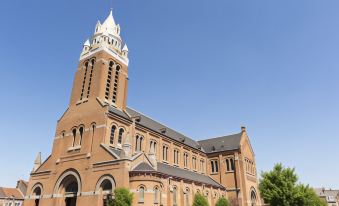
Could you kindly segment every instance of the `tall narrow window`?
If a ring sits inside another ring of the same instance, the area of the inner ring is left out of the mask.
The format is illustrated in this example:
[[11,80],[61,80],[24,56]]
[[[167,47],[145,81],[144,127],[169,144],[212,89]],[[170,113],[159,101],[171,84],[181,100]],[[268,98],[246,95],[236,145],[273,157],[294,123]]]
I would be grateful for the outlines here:
[[95,61],[95,59],[92,59],[91,62],[91,67],[89,79],[87,91],[87,98],[89,98],[91,86],[92,76],[93,76],[93,72]]
[[230,160],[230,166],[232,171],[234,171],[235,168],[233,167],[235,167],[234,160],[232,157]]
[[211,170],[213,174],[215,169],[214,167],[214,163],[215,162],[211,161]]
[[144,202],[144,195],[145,189],[142,185],[139,189],[139,201],[137,202],[142,203]]
[[230,171],[229,159],[226,159],[226,171]]
[[175,186],[173,189],[173,205],[176,206],[177,206],[177,189]]
[[125,129],[121,128],[119,130],[118,143],[119,144],[123,143],[122,142],[122,141],[124,130]]
[[120,66],[118,65],[117,64],[116,69],[114,82],[113,91],[112,102],[115,103],[116,103],[117,94],[118,88],[118,83],[120,70]]
[[200,162],[200,169],[201,173],[205,173],[205,163],[203,159],[201,159]]
[[87,61],[85,64],[85,70],[83,78],[82,87],[80,98],[81,101],[83,98],[85,86],[85,84],[87,76],[87,72],[89,63]]
[[174,155],[174,164],[177,165],[179,164],[179,151],[175,149],[174,152],[173,157]]
[[156,154],[157,152],[156,153],[157,147],[156,148],[157,143],[153,140],[150,141],[150,146],[149,150],[151,150],[148,152]]
[[143,137],[139,135],[136,136],[136,141],[135,150],[137,151],[141,151],[142,149],[142,147]]
[[196,158],[194,155],[192,158],[192,164],[193,170],[194,170],[198,169],[196,167]]
[[116,127],[114,124],[111,128],[110,139],[110,144],[114,144],[114,140]]
[[184,153],[184,167],[188,168],[188,154],[186,153]]
[[105,95],[105,99],[107,100],[109,99],[109,95],[111,86],[112,75],[113,65],[114,67],[114,63],[112,60],[109,64],[109,67],[107,77],[106,86]]
[[155,187],[154,192],[154,204],[158,204],[159,200],[159,191],[158,187]]
[[164,161],[168,161],[168,146],[167,145],[163,145],[163,159]]
[[82,143],[83,135],[84,131],[84,127],[80,127],[79,129],[80,137],[79,145],[83,144]]
[[218,160],[211,160],[211,172],[214,173],[218,173]]
[[187,187],[186,190],[184,192],[184,203],[185,201],[184,205],[186,206],[190,206],[189,201],[189,190]]
[[72,131],[73,137],[72,147],[74,147],[76,138],[76,135],[77,131],[75,127]]

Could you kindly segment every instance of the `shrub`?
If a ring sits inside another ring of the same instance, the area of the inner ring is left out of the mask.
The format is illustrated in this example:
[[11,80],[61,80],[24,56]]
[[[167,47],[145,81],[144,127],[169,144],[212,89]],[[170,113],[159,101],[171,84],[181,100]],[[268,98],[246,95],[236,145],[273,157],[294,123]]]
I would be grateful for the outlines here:
[[132,206],[133,197],[133,193],[131,193],[128,189],[124,188],[118,188],[114,190],[114,194],[115,198],[113,201],[111,201],[109,205],[112,206]]
[[204,196],[199,193],[197,193],[196,195],[195,193],[193,204],[192,206],[207,206],[209,205],[207,200]]
[[228,200],[226,198],[222,197],[220,198],[219,198],[215,206],[230,206],[230,204]]

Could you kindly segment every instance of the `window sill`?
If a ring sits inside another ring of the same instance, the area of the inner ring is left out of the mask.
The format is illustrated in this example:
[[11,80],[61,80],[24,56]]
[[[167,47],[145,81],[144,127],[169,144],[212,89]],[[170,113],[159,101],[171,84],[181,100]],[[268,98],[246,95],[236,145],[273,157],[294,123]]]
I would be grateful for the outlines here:
[[230,170],[232,171],[228,171],[224,172],[227,174],[232,173],[234,173],[234,170]]
[[88,102],[88,99],[86,98],[83,99],[76,102],[76,104],[77,106],[83,103]]
[[68,150],[68,152],[80,150],[81,148],[81,146],[72,146],[74,147],[69,147]]
[[211,173],[211,175],[217,175],[218,173],[219,172],[215,172]]

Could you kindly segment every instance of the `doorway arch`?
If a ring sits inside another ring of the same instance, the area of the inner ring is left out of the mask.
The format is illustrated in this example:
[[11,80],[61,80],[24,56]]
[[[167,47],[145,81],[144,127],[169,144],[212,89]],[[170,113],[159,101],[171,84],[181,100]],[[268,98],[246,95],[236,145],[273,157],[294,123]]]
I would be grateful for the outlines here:
[[42,187],[41,183],[38,183],[34,185],[32,189],[32,192],[31,197],[34,198],[34,206],[39,206],[40,202],[40,200],[42,193]]
[[254,188],[252,188],[250,194],[251,201],[250,199],[251,203],[251,206],[256,206],[257,200],[257,196],[256,192]]
[[55,190],[54,194],[58,194],[58,196],[64,197],[63,202],[59,205],[64,206],[76,206],[77,204],[77,198],[80,194],[81,190],[81,180],[79,175],[76,170],[71,169],[65,172],[60,176],[57,182],[54,190]]

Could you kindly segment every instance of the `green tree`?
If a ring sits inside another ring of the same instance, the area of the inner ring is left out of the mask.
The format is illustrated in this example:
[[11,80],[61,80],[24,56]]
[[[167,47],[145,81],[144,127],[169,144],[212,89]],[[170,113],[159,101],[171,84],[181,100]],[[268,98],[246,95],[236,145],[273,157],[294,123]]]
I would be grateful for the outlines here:
[[265,202],[272,206],[324,206],[324,203],[318,198],[313,189],[308,186],[298,183],[298,177],[295,173],[295,169],[289,168],[285,168],[280,164],[276,164],[272,171],[262,173],[260,181],[259,188],[261,195]]
[[230,206],[230,204],[228,200],[226,198],[222,197],[217,200],[219,201],[217,201],[215,206]]
[[207,199],[201,194],[200,193],[196,193],[194,197],[193,205],[191,206],[207,206],[209,205]]
[[108,204],[111,206],[130,206],[132,205],[133,197],[133,193],[131,193],[128,189],[124,188],[118,188],[114,190],[114,194],[115,198]]

